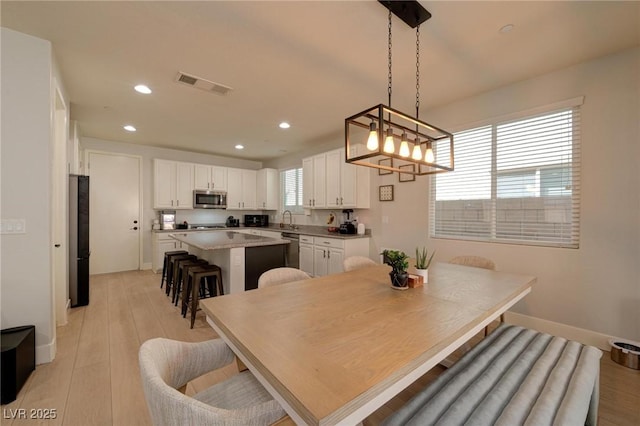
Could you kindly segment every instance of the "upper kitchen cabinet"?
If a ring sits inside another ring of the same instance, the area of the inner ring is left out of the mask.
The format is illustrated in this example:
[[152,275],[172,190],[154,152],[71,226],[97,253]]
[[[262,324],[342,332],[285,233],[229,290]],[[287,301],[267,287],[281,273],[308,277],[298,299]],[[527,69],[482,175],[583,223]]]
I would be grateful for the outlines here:
[[345,162],[344,149],[339,149],[303,159],[303,184],[304,208],[370,208],[370,173],[368,168],[356,166]]
[[212,190],[227,191],[227,168],[225,167],[214,166],[199,164],[194,164],[194,189],[201,190]]
[[227,210],[256,210],[257,175],[257,171],[251,170],[228,168],[227,171]]
[[269,210],[278,210],[278,172],[276,169],[266,168],[257,171],[257,193],[256,200],[258,209]]
[[326,208],[326,154],[323,153],[315,156],[303,159],[303,206],[306,208]]
[[194,170],[194,165],[190,163],[185,163],[166,160],[154,159],[154,208],[159,209],[167,208],[178,209],[193,209]]
[[360,167],[345,162],[345,149],[338,149],[326,153],[326,204],[327,208],[370,208],[370,169],[366,167]]

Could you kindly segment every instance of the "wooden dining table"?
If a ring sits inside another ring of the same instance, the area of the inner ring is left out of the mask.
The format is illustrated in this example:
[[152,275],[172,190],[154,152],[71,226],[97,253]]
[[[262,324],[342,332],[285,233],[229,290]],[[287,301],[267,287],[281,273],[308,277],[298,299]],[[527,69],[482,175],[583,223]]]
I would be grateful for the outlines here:
[[315,425],[357,424],[440,362],[530,292],[536,277],[444,263],[436,263],[430,267],[428,284],[402,291],[391,288],[387,265],[376,265],[357,270],[203,300],[201,306],[207,316],[207,321],[284,409],[295,423]]

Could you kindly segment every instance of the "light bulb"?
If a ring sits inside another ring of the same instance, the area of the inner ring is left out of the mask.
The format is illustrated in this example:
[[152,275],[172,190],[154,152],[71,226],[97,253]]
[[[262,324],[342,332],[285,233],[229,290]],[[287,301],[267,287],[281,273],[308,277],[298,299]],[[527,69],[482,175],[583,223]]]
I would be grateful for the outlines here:
[[416,160],[417,161],[421,160],[422,158],[421,148],[419,138],[416,138],[413,149],[412,155],[412,159]]
[[383,150],[387,153],[394,153],[395,149],[395,147],[393,137],[393,131],[390,127],[387,131],[387,133],[384,144]]
[[403,132],[402,137],[401,145],[400,146],[399,155],[403,157],[409,157],[410,153],[408,145],[406,132]]
[[378,150],[379,146],[378,136],[376,128],[376,123],[372,121],[370,124],[370,131],[367,143],[367,149],[370,151],[374,151]]
[[435,159],[431,144],[431,142],[427,142],[427,149],[425,153],[425,161],[428,163],[434,163]]

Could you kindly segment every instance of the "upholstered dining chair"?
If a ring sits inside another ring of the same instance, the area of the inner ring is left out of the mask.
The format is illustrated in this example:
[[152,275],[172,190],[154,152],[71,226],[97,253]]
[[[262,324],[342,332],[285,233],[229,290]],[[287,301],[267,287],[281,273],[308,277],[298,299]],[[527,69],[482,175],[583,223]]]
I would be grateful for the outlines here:
[[258,288],[287,283],[290,282],[308,279],[311,277],[307,273],[299,269],[287,267],[279,267],[267,271],[262,274],[261,275],[258,280]]
[[268,393],[249,371],[242,372],[191,397],[183,394],[177,389],[186,388],[186,383],[206,373],[224,366],[234,361],[235,355],[221,339],[216,339],[197,343],[183,342],[162,338],[156,338],[144,341],[139,352],[139,362],[144,392],[153,424],[157,426],[170,425],[253,425],[270,424],[285,416],[285,411]]
[[[483,257],[477,256],[457,256],[448,261],[449,263],[481,268],[491,270],[495,270],[495,263],[491,260]],[[500,314],[500,322],[503,323],[505,322],[504,314]],[[485,336],[489,335],[488,334],[488,325],[485,329]]]
[[343,268],[345,272],[351,271],[365,267],[376,265],[376,262],[367,257],[361,256],[351,256],[343,259]]

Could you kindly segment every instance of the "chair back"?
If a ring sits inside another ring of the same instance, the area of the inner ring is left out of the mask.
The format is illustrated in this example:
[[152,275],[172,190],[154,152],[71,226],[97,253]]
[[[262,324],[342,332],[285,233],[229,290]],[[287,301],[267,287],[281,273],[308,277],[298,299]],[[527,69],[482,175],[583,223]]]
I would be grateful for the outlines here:
[[483,257],[477,256],[457,256],[448,261],[449,263],[475,267],[491,270],[495,270],[495,263],[489,259]]
[[263,273],[258,280],[258,288],[281,284],[308,279],[311,277],[305,272],[296,268],[284,267],[280,267],[269,270]]
[[367,257],[361,256],[351,256],[343,259],[343,268],[345,272],[346,272],[366,267],[376,265],[376,262]]

